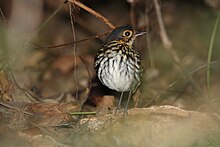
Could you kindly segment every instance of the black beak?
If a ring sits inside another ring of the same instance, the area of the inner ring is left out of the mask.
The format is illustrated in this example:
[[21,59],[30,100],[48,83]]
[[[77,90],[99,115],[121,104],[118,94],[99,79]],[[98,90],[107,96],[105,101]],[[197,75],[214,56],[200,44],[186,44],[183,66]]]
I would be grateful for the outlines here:
[[147,33],[146,31],[137,31],[135,35],[135,37],[137,37],[143,35]]

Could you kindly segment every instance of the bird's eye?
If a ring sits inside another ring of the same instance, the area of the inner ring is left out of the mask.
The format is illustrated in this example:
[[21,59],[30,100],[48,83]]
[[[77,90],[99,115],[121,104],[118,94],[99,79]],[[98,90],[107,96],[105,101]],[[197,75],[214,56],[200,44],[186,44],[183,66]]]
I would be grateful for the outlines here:
[[126,33],[125,31],[125,36],[129,36],[130,34],[131,33],[127,31]]
[[130,37],[132,33],[131,31],[127,30],[125,31],[124,31],[123,35],[127,37]]

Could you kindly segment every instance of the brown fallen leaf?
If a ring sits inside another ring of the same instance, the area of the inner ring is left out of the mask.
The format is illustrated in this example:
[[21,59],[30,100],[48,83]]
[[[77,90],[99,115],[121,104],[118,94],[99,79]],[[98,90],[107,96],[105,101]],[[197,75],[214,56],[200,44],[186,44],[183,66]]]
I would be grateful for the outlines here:
[[[61,56],[54,61],[52,65],[52,69],[56,69],[62,73],[62,74],[66,74],[73,70],[75,65],[76,65],[76,67],[84,66],[82,61],[79,56],[69,55],[64,55],[66,56]],[[83,55],[84,58],[87,64],[92,65],[93,65],[93,57],[89,55]]]
[[24,140],[20,137],[19,136],[19,135],[7,126],[2,124],[0,126],[0,140],[1,144],[0,146],[4,147],[8,146],[6,147],[28,147],[32,145],[30,144],[25,140]]
[[73,117],[68,113],[70,112],[79,111],[79,107],[80,108],[78,104],[74,102],[69,102],[71,103],[50,104],[44,103],[28,104],[25,108],[25,110],[33,113],[37,115],[28,116],[28,121],[36,123],[37,125],[46,127],[57,126],[73,121]]
[[29,57],[26,63],[26,66],[29,67],[38,67],[40,62],[45,58],[46,58],[46,53],[43,51],[38,51],[40,50],[33,52],[33,53],[30,58]]
[[0,71],[0,100],[2,100],[4,102],[9,102],[13,101],[13,98],[14,86],[12,82],[9,78],[5,71],[1,70]]
[[14,113],[13,114],[10,118],[10,125],[9,123],[10,128],[15,128],[13,129],[18,128],[25,128],[27,124],[27,120],[24,113],[20,111],[17,111]]
[[75,102],[72,102],[68,103],[59,103],[53,104],[55,103],[50,104],[44,103],[38,103],[30,104],[26,105],[25,111],[29,111],[35,114],[46,115],[55,115],[63,113],[73,112],[75,111],[79,111],[80,106],[79,105],[79,104]]
[[[90,104],[97,106],[92,109],[87,107],[84,107],[84,111],[95,111],[102,115],[107,114],[111,113],[110,112],[110,109],[111,111],[114,107],[115,101],[115,97],[111,95],[103,95],[105,96],[101,95],[97,96],[96,94],[96,96],[92,95],[89,100],[88,102],[90,102]],[[88,109],[85,109],[86,108]]]
[[33,139],[34,138],[40,135],[42,135],[42,134],[39,128],[29,128],[18,132],[18,135],[25,140],[28,140],[26,141],[31,142]]
[[50,127],[59,126],[73,121],[74,120],[72,116],[70,114],[66,113],[60,113],[62,114],[52,115],[43,115],[39,117],[38,116],[38,120],[34,121],[37,125],[45,127]]
[[99,100],[98,107],[105,108],[113,108],[114,106],[115,101],[115,97],[111,95],[105,95],[105,97],[104,95],[100,101]]
[[[49,129],[42,128],[39,126],[40,127],[29,128],[18,132],[18,135],[24,140],[29,141],[27,142],[31,143],[31,146],[38,147],[49,147],[58,146],[62,146],[60,142],[60,138],[56,138],[56,135],[53,134],[56,132],[54,132]],[[60,137],[59,135],[58,137]]]

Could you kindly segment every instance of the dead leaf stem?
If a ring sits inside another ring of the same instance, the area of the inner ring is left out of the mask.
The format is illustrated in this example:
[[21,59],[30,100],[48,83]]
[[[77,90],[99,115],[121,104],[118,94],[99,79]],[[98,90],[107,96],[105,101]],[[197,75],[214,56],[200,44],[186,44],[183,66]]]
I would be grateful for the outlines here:
[[114,29],[115,27],[108,19],[99,13],[92,9],[80,2],[75,0],[68,0],[68,2],[69,2],[76,5],[90,13],[95,16],[99,19],[103,21],[106,25],[108,25],[109,28]]

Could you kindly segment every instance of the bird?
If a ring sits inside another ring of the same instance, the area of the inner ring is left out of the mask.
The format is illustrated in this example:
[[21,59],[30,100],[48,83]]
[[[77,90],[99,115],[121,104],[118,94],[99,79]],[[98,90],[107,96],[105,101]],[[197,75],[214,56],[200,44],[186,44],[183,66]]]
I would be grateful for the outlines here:
[[126,26],[121,26],[114,29],[112,31],[107,37],[102,46],[97,53],[94,61],[94,65],[98,78],[104,86],[121,93],[118,105],[115,112],[116,115],[117,111],[121,106],[122,97],[124,92],[129,92],[128,99],[126,104],[125,113],[128,114],[127,110],[131,95],[137,88],[141,82],[141,77],[142,69],[140,55],[138,51],[134,48],[133,44],[136,38],[137,37],[147,33],[143,31],[142,32],[136,31],[129,25],[124,25]]

